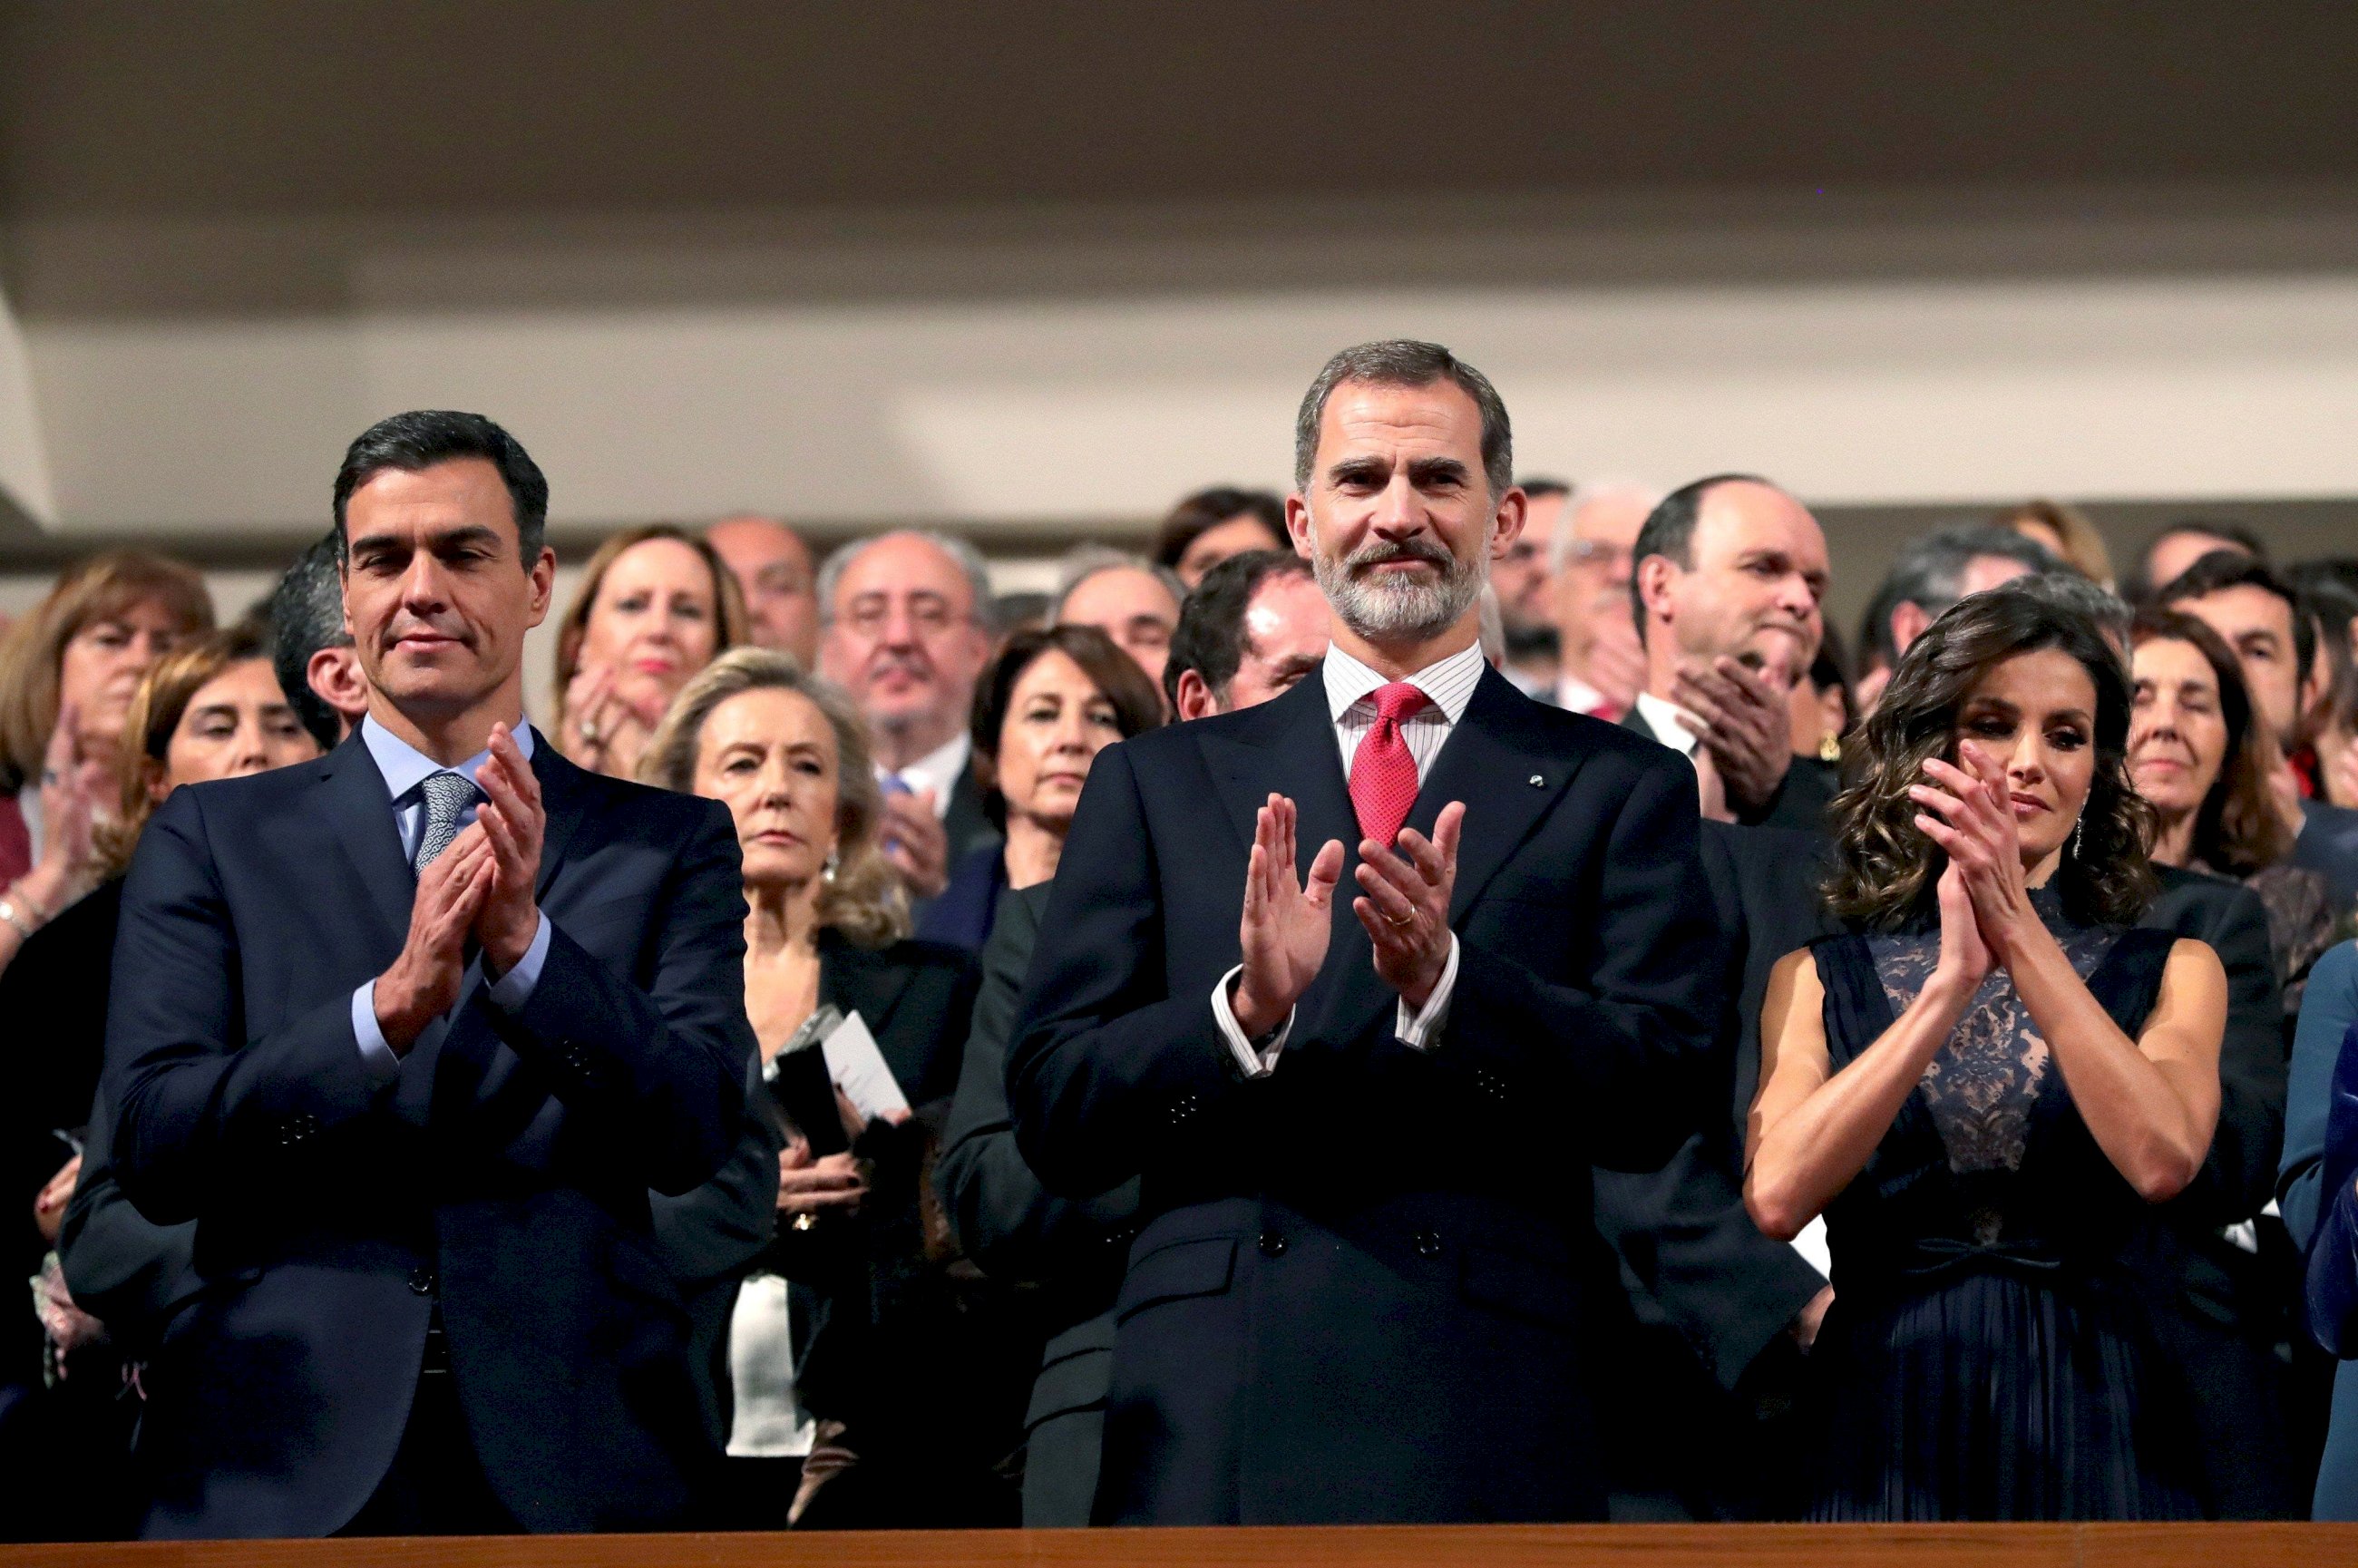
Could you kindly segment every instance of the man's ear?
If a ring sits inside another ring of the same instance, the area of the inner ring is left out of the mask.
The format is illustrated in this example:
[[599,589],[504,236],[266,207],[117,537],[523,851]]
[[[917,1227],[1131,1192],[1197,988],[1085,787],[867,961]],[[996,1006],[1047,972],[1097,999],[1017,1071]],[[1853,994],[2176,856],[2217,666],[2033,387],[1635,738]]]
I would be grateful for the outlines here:
[[1312,543],[1312,521],[1307,501],[1297,492],[1288,495],[1285,502],[1285,525],[1294,554],[1305,559],[1314,559]]
[[554,577],[557,567],[557,557],[552,548],[544,546],[528,573],[532,595],[532,610],[527,627],[536,627],[544,622],[552,603]]
[[369,687],[354,649],[348,646],[317,649],[306,663],[306,681],[312,692],[340,715],[347,730],[368,710]]
[[1890,626],[1893,646],[1897,653],[1902,654],[1930,625],[1933,618],[1922,606],[1912,601],[1903,601],[1891,611]]
[[1176,684],[1178,719],[1184,721],[1210,716],[1221,710],[1217,699],[1199,671],[1191,668],[1181,672]]
[[1650,617],[1659,617],[1666,621],[1671,619],[1671,595],[1683,571],[1666,555],[1649,555],[1636,564],[1635,578],[1640,599]]
[[1528,496],[1520,486],[1509,488],[1500,499],[1494,515],[1489,554],[1491,560],[1502,560],[1521,535],[1528,520]]

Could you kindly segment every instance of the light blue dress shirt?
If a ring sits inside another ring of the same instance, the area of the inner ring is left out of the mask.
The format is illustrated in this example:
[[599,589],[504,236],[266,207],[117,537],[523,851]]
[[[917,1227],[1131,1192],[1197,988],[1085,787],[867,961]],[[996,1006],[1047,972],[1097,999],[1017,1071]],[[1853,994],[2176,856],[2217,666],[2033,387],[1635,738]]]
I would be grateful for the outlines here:
[[[387,786],[405,860],[413,859],[425,826],[425,802],[417,787],[431,773],[447,771],[461,773],[472,782],[491,756],[488,748],[449,770],[365,717],[359,733]],[[402,1062],[384,1039],[373,1010],[373,978],[354,990],[351,1019],[362,1058],[372,1080],[381,1085],[397,1078]],[[545,914],[539,914],[532,941],[515,967],[486,989],[487,1000],[512,1013],[527,1001],[546,964],[552,931]],[[536,738],[531,727],[520,719],[512,730],[520,752],[528,762],[534,754]]]

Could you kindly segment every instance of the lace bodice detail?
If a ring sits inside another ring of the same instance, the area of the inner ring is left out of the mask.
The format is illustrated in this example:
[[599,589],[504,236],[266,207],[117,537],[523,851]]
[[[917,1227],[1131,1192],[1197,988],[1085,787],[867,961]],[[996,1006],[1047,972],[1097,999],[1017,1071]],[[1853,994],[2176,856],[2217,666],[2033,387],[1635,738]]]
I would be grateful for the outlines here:
[[[2003,968],[1987,976],[1956,1026],[1925,1070],[1920,1088],[1954,1173],[2018,1170],[2028,1141],[2030,1114],[2053,1072],[2049,1047]],[[1913,1001],[1937,964],[1940,938],[1938,930],[1869,937],[1869,950],[1895,1014]],[[2060,900],[2043,889],[2033,891],[2033,903],[2083,980],[2093,972],[2119,937],[2119,926],[2075,926],[2062,917]]]

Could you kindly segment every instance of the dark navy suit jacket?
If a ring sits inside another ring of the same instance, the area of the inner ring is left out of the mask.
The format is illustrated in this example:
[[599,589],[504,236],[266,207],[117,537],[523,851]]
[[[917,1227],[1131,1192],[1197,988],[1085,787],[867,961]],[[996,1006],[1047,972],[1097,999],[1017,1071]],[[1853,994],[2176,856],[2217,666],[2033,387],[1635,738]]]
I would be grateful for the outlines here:
[[1490,671],[1433,763],[1409,821],[1427,832],[1445,801],[1467,803],[1452,909],[1461,959],[1448,1022],[1429,1054],[1393,1037],[1398,998],[1377,979],[1346,874],[1335,903],[1332,946],[1272,1075],[1247,1081],[1216,1027],[1210,992],[1238,957],[1241,892],[1256,810],[1274,790],[1297,802],[1303,867],[1326,838],[1359,839],[1320,679],[1253,708],[1141,734],[1099,755],[1062,856],[1009,1061],[1009,1099],[1020,1150],[1048,1188],[1077,1199],[1142,1175],[1141,1220],[1120,1291],[1098,1517],[1101,1522],[1250,1523],[1581,1519],[1605,1511],[1588,1381],[1595,1250],[1589,1168],[1659,1166],[1698,1124],[1716,1008],[1718,950],[1697,856],[1695,776],[1684,761],[1650,740],[1531,701]]
[[460,1403],[483,1470],[500,1501],[527,1529],[564,1530],[656,1527],[681,1519],[710,1450],[687,1364],[686,1310],[651,1234],[648,1190],[683,1194],[715,1173],[736,1141],[753,1042],[742,1011],[742,895],[736,838],[721,806],[583,773],[542,742],[532,758],[547,812],[538,901],[554,931],[538,984],[514,1016],[489,1004],[476,961],[453,1014],[420,1036],[393,1083],[379,1087],[364,1070],[351,1021],[352,989],[387,968],[403,946],[415,890],[382,775],[357,737],[317,762],[176,791],[146,829],[126,885],[111,990],[105,1095],[115,1109],[113,1157],[123,1191],[155,1223],[196,1222],[194,1265],[203,1285],[169,1323],[149,1368],[143,1444],[151,1536],[317,1536],[345,1524],[386,1474],[408,1416],[430,1314],[438,1298]]

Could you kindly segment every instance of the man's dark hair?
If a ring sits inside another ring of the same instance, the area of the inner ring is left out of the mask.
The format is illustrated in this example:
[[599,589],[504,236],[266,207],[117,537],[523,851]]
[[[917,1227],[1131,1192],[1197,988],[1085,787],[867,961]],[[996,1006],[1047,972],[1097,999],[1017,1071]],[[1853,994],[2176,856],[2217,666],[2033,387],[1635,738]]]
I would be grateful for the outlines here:
[[2247,524],[2223,519],[2197,517],[2176,520],[2159,529],[2148,538],[2120,583],[2122,596],[2134,605],[2142,606],[2158,602],[2157,595],[2167,584],[2151,581],[2149,566],[2154,551],[2169,539],[2187,535],[2198,535],[2223,540],[2264,562],[2269,557],[2266,544],[2257,533]]
[[341,737],[341,716],[309,687],[307,668],[313,654],[322,649],[350,645],[353,640],[344,630],[341,575],[339,569],[341,533],[330,533],[306,548],[279,580],[267,600],[273,669],[283,694],[306,728],[325,750],[334,749]]
[[1480,448],[1487,482],[1494,502],[1512,487],[1512,443],[1510,423],[1503,401],[1487,376],[1438,344],[1412,340],[1390,340],[1359,344],[1338,352],[1324,366],[1306,392],[1297,414],[1294,486],[1306,492],[1311,481],[1325,407],[1336,386],[1348,383],[1421,388],[1446,379],[1468,395],[1480,413]]
[[1244,656],[1244,619],[1251,602],[1265,582],[1282,575],[1312,576],[1310,564],[1290,551],[1250,551],[1225,559],[1210,570],[1185,600],[1171,640],[1162,683],[1172,711],[1177,713],[1179,677],[1192,668],[1222,703]]
[[333,509],[339,565],[344,561],[349,544],[345,519],[352,493],[375,475],[389,469],[415,472],[450,460],[477,458],[491,461],[499,472],[511,498],[521,560],[528,571],[538,558],[545,544],[549,487],[541,470],[517,441],[496,423],[478,414],[444,410],[420,410],[392,416],[369,427],[349,446],[334,484]]
[[1963,577],[1974,559],[1988,557],[2015,560],[2037,576],[2065,568],[2046,547],[2007,528],[1974,524],[1942,528],[1910,544],[1895,562],[1870,601],[1862,622],[1859,644],[1887,666],[1896,666],[1899,654],[1891,628],[1892,614],[1904,603],[1914,603],[1934,618],[1960,600]]
[[2316,653],[2316,623],[2289,583],[2263,559],[2240,550],[2223,549],[2207,552],[2170,582],[2158,588],[2154,600],[2155,608],[2169,609],[2239,587],[2253,587],[2282,600],[2289,610],[2293,629],[2297,683],[2307,682]]
[[2042,595],[2060,607],[2082,615],[2119,648],[2129,647],[2136,613],[2128,603],[2113,592],[2075,570],[2053,570],[2021,579],[2027,590]]
[[1536,500],[1570,495],[1573,488],[1569,482],[1552,478],[1533,476],[1517,480],[1517,486],[1525,492],[1527,498]]
[[1645,637],[1647,613],[1638,578],[1638,568],[1649,557],[1662,556],[1683,568],[1692,569],[1693,563],[1692,543],[1702,503],[1713,489],[1735,482],[1771,485],[1771,481],[1751,473],[1721,472],[1691,481],[1667,493],[1646,516],[1632,547],[1630,589],[1633,616],[1642,643]]
[[1287,537],[1283,500],[1272,492],[1218,485],[1194,492],[1177,503],[1160,526],[1150,557],[1156,564],[1174,569],[1197,537],[1213,527],[1240,516],[1250,515],[1270,530],[1273,544],[1282,545]]

